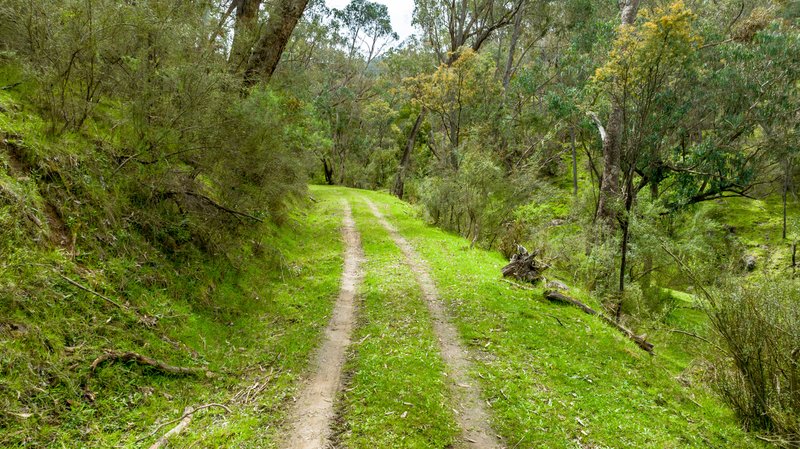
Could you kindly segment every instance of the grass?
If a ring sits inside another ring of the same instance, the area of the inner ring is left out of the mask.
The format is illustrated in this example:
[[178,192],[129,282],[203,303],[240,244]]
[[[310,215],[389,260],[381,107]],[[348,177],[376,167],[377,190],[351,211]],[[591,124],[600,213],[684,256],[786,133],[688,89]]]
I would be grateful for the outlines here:
[[[671,350],[655,347],[668,356],[652,358],[601,322],[573,308],[552,305],[541,301],[541,292],[521,291],[499,281],[499,269],[506,261],[497,253],[470,249],[466,240],[430,227],[418,220],[414,209],[383,194],[364,193],[382,206],[394,223],[432,267],[442,297],[447,303],[464,341],[476,355],[476,375],[481,378],[486,401],[491,404],[495,428],[511,447],[525,448],[620,447],[647,447],[674,448],[714,446],[736,448],[760,447],[759,443],[739,428],[732,413],[700,382],[691,365],[669,355]],[[592,299],[573,291],[577,295],[591,304]]]
[[355,448],[442,448],[451,446],[457,433],[448,391],[445,385],[444,368],[430,324],[430,318],[419,287],[402,254],[365,205],[350,191],[325,189],[314,193],[321,198],[328,198],[334,193],[349,197],[367,260],[363,267],[365,278],[359,293],[362,301],[358,316],[358,326],[353,337],[354,344],[346,367],[349,379],[340,403],[338,438],[344,447]]
[[[266,226],[235,254],[242,264],[238,271],[220,263],[196,264],[193,277],[179,277],[176,272],[164,272],[165,288],[153,290],[131,281],[124,293],[135,308],[159,319],[155,328],[142,325],[98,298],[57,280],[51,270],[42,269],[42,282],[53,291],[36,290],[33,284],[18,287],[27,296],[0,302],[3,317],[0,328],[0,400],[2,404],[0,447],[133,447],[148,443],[158,436],[146,437],[158,424],[179,417],[185,406],[213,402],[227,403],[234,412],[225,416],[216,408],[196,414],[189,432],[174,441],[179,447],[201,441],[205,447],[274,447],[286,400],[290,397],[327,320],[336,296],[341,269],[340,216],[337,204],[325,203],[308,212],[298,211],[289,227]],[[118,363],[102,367],[88,385],[96,399],[93,403],[83,398],[82,384],[92,360],[107,349],[136,351],[174,365],[206,368],[214,377],[174,377],[132,364]],[[249,402],[235,396],[258,382],[269,385]],[[0,271],[6,282],[11,282],[16,272]],[[62,258],[57,263],[71,264]]]
[[[340,199],[350,199],[367,258],[359,318],[347,367],[348,380],[338,408],[337,441],[350,448],[449,447],[458,439],[442,364],[419,288],[399,252],[360,198],[371,197],[427,261],[465,343],[475,356],[474,376],[479,379],[496,428],[510,448],[688,447],[760,448],[760,444],[738,427],[734,418],[703,382],[704,368],[698,362],[696,341],[662,332],[653,335],[658,356],[651,358],[605,324],[574,309],[542,302],[540,291],[522,291],[499,281],[499,268],[506,262],[498,253],[470,249],[468,241],[423,224],[413,208],[384,194],[336,188],[312,187],[316,205],[298,208],[288,226],[266,226],[230,255],[231,263],[196,261],[190,268],[160,273],[160,289],[136,279],[122,285],[114,284],[115,259],[78,266],[60,250],[23,248],[2,263],[2,285],[17,296],[3,298],[0,332],[2,427],[0,446],[57,447],[131,447],[151,442],[157,425],[179,417],[185,406],[213,402],[229,404],[232,414],[213,409],[196,414],[189,430],[172,442],[178,447],[276,447],[287,406],[331,312],[341,272]],[[97,400],[85,401],[81,384],[92,360],[106,349],[137,351],[175,365],[202,367],[215,374],[212,378],[167,376],[131,363],[103,366],[88,385]],[[127,302],[139,312],[158,318],[154,328],[55,277],[54,266],[62,266],[92,288]],[[703,331],[700,311],[679,307],[669,318],[676,327]],[[596,306],[595,300],[579,291],[571,293]],[[19,284],[23,272],[32,276],[28,284]],[[671,291],[684,303],[692,298]],[[247,396],[264,384],[259,394]]]

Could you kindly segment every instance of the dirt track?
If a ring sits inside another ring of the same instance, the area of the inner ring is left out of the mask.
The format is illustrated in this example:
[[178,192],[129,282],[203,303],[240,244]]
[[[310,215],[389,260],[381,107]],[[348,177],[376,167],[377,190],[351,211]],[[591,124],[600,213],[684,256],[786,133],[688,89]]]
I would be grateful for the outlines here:
[[356,291],[361,282],[363,275],[360,268],[364,259],[359,235],[356,229],[349,204],[344,201],[343,206],[344,216],[342,230],[342,235],[346,246],[340,292],[330,321],[325,330],[323,343],[318,350],[310,378],[301,387],[300,393],[292,408],[286,428],[289,433],[282,447],[289,449],[321,449],[327,447],[331,432],[331,425],[335,416],[334,401],[341,385],[343,368],[355,320],[356,302]]
[[450,387],[456,402],[457,421],[462,429],[463,446],[469,448],[492,449],[502,447],[489,423],[489,416],[484,407],[477,382],[469,377],[470,365],[467,352],[460,343],[457,331],[450,321],[444,305],[438,298],[437,290],[426,263],[422,260],[409,243],[385,217],[373,203],[365,199],[371,210],[382,225],[390,234],[395,243],[405,255],[407,263],[414,272],[433,320],[433,328],[437,338],[442,356],[447,366]]

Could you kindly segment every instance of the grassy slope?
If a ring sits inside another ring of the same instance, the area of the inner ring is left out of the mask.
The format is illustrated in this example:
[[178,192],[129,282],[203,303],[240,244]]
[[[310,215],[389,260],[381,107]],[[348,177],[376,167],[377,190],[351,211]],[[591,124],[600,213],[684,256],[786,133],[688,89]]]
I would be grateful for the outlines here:
[[[118,313],[91,296],[79,291],[69,291],[61,302],[32,302],[9,318],[25,332],[0,332],[0,350],[5,368],[2,379],[4,410],[0,446],[13,446],[26,442],[32,447],[90,447],[131,446],[161,422],[178,417],[185,406],[213,402],[228,403],[234,414],[223,417],[216,409],[197,414],[189,432],[175,443],[179,445],[201,440],[206,447],[272,447],[286,397],[291,397],[297,379],[328,318],[332,303],[337,293],[341,262],[338,229],[339,216],[333,204],[324,204],[292,229],[264,233],[263,243],[275,246],[289,264],[278,270],[267,258],[250,257],[243,271],[221,275],[213,292],[191,292],[177,286],[143,297],[138,307],[157,312],[161,319],[155,329],[147,329],[120,318]],[[180,366],[202,366],[216,375],[212,378],[183,378],[163,375],[150,369],[127,364],[106,365],[89,385],[97,399],[93,404],[83,399],[79,385],[91,362],[104,349],[133,350]],[[14,369],[12,365],[35,368],[30,361],[54,373],[53,384],[35,385],[41,376]],[[269,385],[249,401],[234,396],[265,380]],[[163,343],[159,335],[184,343],[190,349],[181,351]],[[198,276],[214,275],[213,270],[200,270]],[[216,305],[213,311],[202,305],[202,301]]]
[[[499,281],[499,269],[505,262],[499,254],[470,249],[465,240],[425,225],[417,219],[412,208],[385,195],[365,192],[372,199],[383,204],[391,219],[431,265],[442,296],[448,303],[465,342],[478,354],[477,375],[482,379],[486,400],[492,404],[496,428],[511,446],[523,447],[759,447],[758,443],[738,428],[733,416],[706,388],[688,363],[689,357],[678,347],[660,348],[663,356],[652,358],[599,321],[572,308],[551,305],[542,301],[540,292],[521,291]],[[573,291],[591,304],[592,299]]]
[[[307,213],[302,205],[285,226],[265,225],[242,237],[238,246],[227,248],[225,256],[188,255],[176,266],[123,223],[115,209],[118,185],[107,181],[123,176],[95,145],[106,138],[101,127],[90,125],[87,135],[68,134],[57,138],[48,137],[45,125],[20,93],[0,92],[0,138],[12,140],[18,154],[12,154],[9,145],[0,145],[0,447],[83,447],[142,446],[156,438],[149,435],[158,424],[179,417],[185,406],[217,401],[231,406],[231,416],[212,409],[195,414],[191,429],[176,445],[200,441],[209,447],[271,447],[282,417],[285,400],[290,396],[327,319],[336,296],[341,268],[340,216],[338,204],[325,202]],[[106,350],[134,351],[174,365],[202,368],[213,373],[213,377],[176,377],[130,363],[106,364],[87,382],[91,362]],[[48,204],[58,207],[68,235],[66,247],[52,240],[57,224],[47,213]],[[129,307],[124,311],[64,280],[60,273]],[[267,380],[267,386],[248,400],[237,394]],[[84,382],[96,400],[87,400]]]

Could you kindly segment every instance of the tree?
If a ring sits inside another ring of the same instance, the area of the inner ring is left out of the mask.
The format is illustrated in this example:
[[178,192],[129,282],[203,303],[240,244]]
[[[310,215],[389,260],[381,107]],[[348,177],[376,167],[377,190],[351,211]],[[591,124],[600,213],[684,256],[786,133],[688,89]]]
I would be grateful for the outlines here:
[[236,15],[235,13],[234,32],[229,59],[229,63],[235,73],[242,70],[248,61],[253,45],[258,38],[258,25],[259,11],[263,0],[231,0],[231,4],[235,5]]
[[390,18],[387,6],[365,0],[354,0],[343,9],[333,11],[334,18],[341,23],[348,35],[348,54],[352,59],[358,52],[365,51],[365,66],[368,67],[374,59],[382,54],[389,42],[399,39],[398,35],[392,30]]
[[[527,0],[516,0],[510,3],[493,0],[482,0],[477,2],[463,1],[421,0],[417,2],[413,20],[423,28],[426,40],[434,51],[440,64],[450,67],[460,58],[463,49],[468,48],[477,53],[494,32],[511,24]],[[417,134],[412,132],[405,144],[401,161],[396,174],[392,193],[402,198],[406,174],[410,163],[410,153],[416,144]],[[459,117],[455,111],[449,111],[449,125],[451,146],[457,146],[459,133],[455,131],[460,129]],[[424,121],[428,111],[423,107],[414,123]]]
[[[592,115],[598,126],[603,145],[602,156],[602,176],[600,182],[600,190],[597,216],[605,227],[607,231],[615,228],[618,215],[616,211],[619,207],[618,203],[621,196],[620,186],[621,164],[621,150],[624,128],[624,110],[627,92],[624,88],[622,92],[616,92],[611,98],[610,114],[604,127],[600,122],[596,115]],[[633,25],[638,12],[639,0],[625,0],[622,4],[620,16],[621,22],[619,32],[624,35]],[[624,46],[616,50],[623,52],[627,49]]]
[[274,73],[286,45],[295,27],[308,4],[308,0],[278,0],[265,25],[264,30],[248,60],[244,76],[244,83],[247,88],[261,80],[267,83]]

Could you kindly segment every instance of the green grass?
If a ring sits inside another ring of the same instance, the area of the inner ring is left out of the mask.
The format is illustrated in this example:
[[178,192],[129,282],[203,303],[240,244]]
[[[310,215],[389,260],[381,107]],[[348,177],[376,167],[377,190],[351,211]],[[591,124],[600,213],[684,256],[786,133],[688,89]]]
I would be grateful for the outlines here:
[[[4,411],[0,416],[0,447],[40,447],[134,447],[149,443],[170,427],[136,444],[160,423],[179,417],[186,406],[215,402],[228,404],[234,413],[225,415],[215,408],[196,414],[189,431],[175,440],[176,448],[202,441],[203,447],[273,447],[286,404],[328,318],[337,293],[341,270],[340,213],[337,204],[322,203],[309,212],[297,211],[291,224],[281,228],[266,225],[233,255],[241,265],[238,271],[218,262],[197,263],[191,270],[162,272],[164,288],[150,289],[131,281],[123,294],[137,310],[158,318],[158,325],[149,328],[96,297],[57,280],[50,269],[40,267],[42,283],[53,291],[35,290],[36,285],[22,285],[16,290],[30,296],[6,298],[0,303],[3,318],[0,322],[0,402]],[[178,366],[205,367],[214,377],[175,377],[132,364],[119,363],[103,366],[87,384],[96,399],[93,403],[83,398],[82,384],[92,360],[106,349],[135,351]],[[269,384],[248,403],[235,395],[258,382]],[[0,270],[4,283],[10,283],[19,272],[10,269]],[[116,298],[117,293],[100,289],[110,286],[106,283],[94,287]],[[63,257],[50,263],[70,265]],[[95,276],[102,276],[102,267],[97,267]]]
[[783,208],[780,194],[772,194],[762,199],[736,198],[729,198],[721,201],[704,203],[698,207],[714,220],[726,226],[725,232],[741,244],[744,252],[757,257],[756,274],[770,271],[787,272],[791,262],[791,243],[800,239],[800,217],[797,200],[789,195],[787,205],[787,240],[782,240],[782,220]]
[[444,368],[430,324],[430,317],[417,283],[402,254],[365,205],[350,191],[325,189],[317,192],[320,198],[327,198],[334,193],[346,195],[350,199],[367,261],[363,267],[365,278],[359,293],[362,301],[358,316],[358,326],[353,337],[354,342],[346,369],[348,373],[347,386],[341,397],[338,439],[348,448],[449,448],[457,433],[448,391],[445,385]]
[[[463,239],[430,227],[418,220],[412,208],[385,195],[370,192],[369,197],[380,204],[394,223],[432,267],[442,298],[447,302],[464,341],[477,356],[476,373],[481,380],[486,401],[491,404],[495,428],[511,447],[525,448],[618,447],[638,448],[729,447],[759,447],[759,443],[739,428],[733,415],[692,373],[691,366],[673,358],[651,357],[601,322],[573,308],[552,305],[541,300],[541,292],[519,291],[499,280],[499,269],[505,262],[498,253],[469,249],[469,243]],[[683,384],[676,379],[686,369],[687,382]],[[572,292],[588,302],[595,303],[580,292]]]

